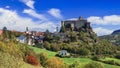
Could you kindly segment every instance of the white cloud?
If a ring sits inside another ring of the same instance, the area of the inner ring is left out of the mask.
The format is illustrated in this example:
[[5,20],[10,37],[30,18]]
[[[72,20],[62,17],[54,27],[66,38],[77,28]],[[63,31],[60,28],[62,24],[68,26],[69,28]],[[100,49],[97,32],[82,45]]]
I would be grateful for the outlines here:
[[33,0],[19,0],[24,3],[26,4],[24,5],[26,5],[32,9],[34,9],[34,5],[35,1]]
[[5,8],[10,8],[10,6],[5,6]]
[[71,19],[66,19],[69,20],[78,20],[78,18],[69,18]]
[[111,15],[109,16],[105,16],[102,18],[103,17],[91,16],[86,19],[93,24],[102,25],[120,25],[120,15]]
[[22,12],[25,13],[27,13],[29,15],[39,19],[46,20],[47,20],[44,16],[44,15],[36,13],[34,10],[30,9],[26,9]]
[[96,28],[93,28],[93,30],[96,34],[97,33],[98,36],[107,35],[112,33],[114,31],[112,30],[107,29],[100,27]]
[[19,16],[16,12],[16,11],[7,10],[7,9],[0,8],[0,15],[1,13],[0,17],[1,21],[0,19],[0,26],[1,30],[5,25],[8,29],[12,30],[25,31],[25,28],[28,27],[32,29],[37,29],[37,31],[46,31],[44,30],[48,29],[53,32],[55,30],[53,29],[57,27],[56,26],[53,22],[49,21],[42,22],[40,21],[34,21],[30,18],[27,18]]
[[61,18],[60,19],[62,18],[61,11],[59,9],[53,8],[49,10],[48,13],[57,18]]

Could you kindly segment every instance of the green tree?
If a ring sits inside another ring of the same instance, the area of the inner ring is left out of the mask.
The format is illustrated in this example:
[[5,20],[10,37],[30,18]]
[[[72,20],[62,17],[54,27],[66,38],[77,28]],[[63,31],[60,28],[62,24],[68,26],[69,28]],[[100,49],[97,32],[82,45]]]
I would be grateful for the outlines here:
[[44,47],[49,50],[50,50],[51,47],[49,46],[51,46],[49,42],[45,41],[44,43]]
[[7,30],[7,27],[3,27],[3,32]]
[[89,52],[89,50],[85,48],[81,48],[79,51],[79,54],[83,56],[85,56],[89,55],[90,50]]

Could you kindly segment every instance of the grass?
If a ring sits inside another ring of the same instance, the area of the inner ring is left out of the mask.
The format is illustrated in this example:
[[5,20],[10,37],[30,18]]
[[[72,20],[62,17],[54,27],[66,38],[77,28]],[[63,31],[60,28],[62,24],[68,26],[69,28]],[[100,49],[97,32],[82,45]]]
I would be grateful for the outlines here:
[[24,62],[23,63],[22,61],[23,65],[22,64],[20,68],[42,68],[38,66],[34,66]]
[[[64,60],[65,63],[70,65],[71,64],[76,61],[80,62],[81,63],[81,67],[82,67],[88,63],[94,61],[89,58],[59,58],[63,60]],[[36,54],[42,53],[43,52],[48,54],[48,57],[54,57],[56,53],[57,52],[54,52],[44,49],[34,47],[30,46],[29,47],[29,48],[33,49]],[[118,66],[107,64],[102,63],[105,67],[106,68],[120,68],[119,66]],[[120,62],[120,60],[113,58],[107,58],[104,60],[114,60],[118,62]],[[96,60],[95,62],[97,62]],[[100,63],[101,63],[101,62],[100,61]]]
[[28,46],[29,48],[33,49],[33,50],[36,54],[43,53],[47,53],[48,55],[48,57],[54,57],[56,54],[56,52],[53,52],[45,49],[41,49],[36,47]]

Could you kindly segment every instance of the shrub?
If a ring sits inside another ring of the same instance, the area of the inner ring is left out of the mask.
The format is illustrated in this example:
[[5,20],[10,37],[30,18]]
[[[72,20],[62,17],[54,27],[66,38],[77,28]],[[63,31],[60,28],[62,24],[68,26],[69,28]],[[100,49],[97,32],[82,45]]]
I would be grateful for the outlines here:
[[101,63],[95,62],[90,62],[92,63],[88,63],[87,66],[86,64],[84,68],[104,68],[104,67]]
[[101,57],[99,56],[96,56],[92,57],[92,60],[99,61]]
[[46,64],[47,59],[48,61],[48,57],[46,53],[41,53],[37,55],[39,56],[38,57],[40,61],[40,64],[44,67]]
[[14,56],[8,53],[6,53],[0,52],[0,68],[21,68],[22,64],[23,66],[22,59],[18,58],[19,57],[14,57]]
[[80,68],[80,63],[76,61],[71,65],[70,64],[69,68]]
[[84,56],[88,55],[90,51],[88,49],[84,48],[82,50],[82,47],[79,51],[79,54],[83,56]]
[[45,68],[62,68],[66,67],[63,61],[56,57],[52,57],[54,58],[51,58],[46,61],[46,65]]
[[26,58],[28,63],[33,65],[38,66],[39,64],[39,62],[37,58],[33,55],[28,55]]
[[101,61],[104,63],[114,65],[120,66],[120,63],[117,62],[113,60],[109,60],[105,61]]
[[117,59],[120,59],[120,53],[115,56]]

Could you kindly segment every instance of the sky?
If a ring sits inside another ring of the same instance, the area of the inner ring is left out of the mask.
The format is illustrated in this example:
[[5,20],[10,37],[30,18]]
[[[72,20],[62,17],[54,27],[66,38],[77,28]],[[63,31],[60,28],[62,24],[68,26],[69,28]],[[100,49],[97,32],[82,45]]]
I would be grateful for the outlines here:
[[98,36],[110,34],[115,30],[116,30],[120,29],[120,1],[118,0],[0,0],[0,29],[1,29],[5,26],[10,30],[25,31],[25,28],[28,27],[29,27],[29,30],[44,31],[48,30],[47,29],[52,32],[56,31],[56,27],[58,27],[60,28],[62,19],[63,20],[74,19],[78,19],[79,16],[81,16],[86,19],[89,21],[87,22],[91,22],[91,26],[92,26],[95,33],[97,33]]

